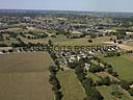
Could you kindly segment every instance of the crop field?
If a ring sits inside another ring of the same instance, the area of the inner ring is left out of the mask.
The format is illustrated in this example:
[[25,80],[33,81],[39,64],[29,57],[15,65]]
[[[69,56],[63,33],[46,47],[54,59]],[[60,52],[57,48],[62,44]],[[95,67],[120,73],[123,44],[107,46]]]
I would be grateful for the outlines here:
[[84,89],[81,84],[79,80],[77,78],[74,72],[72,71],[64,71],[66,72],[62,71],[64,72],[59,72],[58,74],[58,78],[61,83],[61,85],[63,93],[64,97],[63,95],[63,100],[82,100],[86,97]]
[[[113,86],[101,86],[97,87],[97,88],[102,95],[103,95],[104,99],[105,100],[133,100],[133,98],[126,92],[128,91],[123,90],[123,89],[116,85],[111,85]],[[112,92],[116,92],[114,91],[120,92],[122,94],[119,98],[113,95],[112,96]]]
[[48,54],[43,52],[39,52],[37,53],[21,53],[17,54],[17,53],[12,54],[8,54],[0,55],[0,94],[1,100],[53,100],[53,95],[52,91],[51,86],[48,81],[49,79],[49,73],[48,69],[49,65],[53,63]]
[[133,55],[123,55],[119,57],[115,57],[105,58],[104,56],[103,60],[107,62],[113,66],[114,70],[118,72],[120,79],[126,80],[129,81],[133,81],[133,76],[132,78],[133,74],[132,72],[133,70]]

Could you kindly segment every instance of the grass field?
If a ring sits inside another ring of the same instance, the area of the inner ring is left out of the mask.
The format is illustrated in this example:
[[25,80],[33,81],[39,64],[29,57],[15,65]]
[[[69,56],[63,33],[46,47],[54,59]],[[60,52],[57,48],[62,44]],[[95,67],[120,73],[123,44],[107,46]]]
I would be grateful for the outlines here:
[[[116,85],[111,85],[113,86],[101,86],[97,87],[97,88],[102,95],[103,95],[104,99],[105,100],[133,100],[133,98],[127,93],[128,92],[123,90],[123,89]],[[122,92],[122,94],[121,98],[118,98],[114,96],[111,94],[113,91],[119,91],[121,94]]]
[[25,30],[21,28],[9,28],[7,29],[6,30],[6,31],[15,32],[23,32]]
[[47,53],[43,53],[39,52],[37,53],[32,53],[8,54],[0,55],[0,94],[1,100],[51,100],[53,99],[53,95],[51,87],[48,81],[49,79],[49,73],[48,68],[52,61]]
[[61,83],[63,94],[64,95],[63,100],[83,100],[84,97],[86,97],[85,92],[81,84],[77,78],[74,72],[69,70],[70,71],[63,71],[58,73],[58,78]]
[[32,43],[36,44],[37,43],[47,44],[48,42],[48,38],[42,39],[30,39],[24,38],[21,36],[19,36],[24,43]]
[[7,31],[14,32],[25,32],[32,31],[34,33],[38,33],[36,34],[40,33],[44,33],[45,31],[41,29],[34,28],[30,29],[31,28],[27,29],[24,29],[20,27],[21,28],[17,27],[19,28],[8,28]]
[[133,70],[133,56],[132,55],[128,56],[130,55],[123,55],[119,57],[113,57],[107,58],[103,57],[103,60],[107,62],[113,66],[114,70],[118,72],[120,79],[126,80],[129,81],[133,81],[133,76],[132,78],[133,74],[132,72]]
[[89,37],[84,37],[86,38],[74,39],[64,39],[64,41],[60,42],[61,41],[57,41],[56,44],[61,45],[66,45],[71,46],[80,45],[78,46],[83,45],[100,45],[105,44],[103,43],[110,40],[110,37],[101,37],[93,39],[93,41],[94,42],[90,43],[87,41],[91,38]]

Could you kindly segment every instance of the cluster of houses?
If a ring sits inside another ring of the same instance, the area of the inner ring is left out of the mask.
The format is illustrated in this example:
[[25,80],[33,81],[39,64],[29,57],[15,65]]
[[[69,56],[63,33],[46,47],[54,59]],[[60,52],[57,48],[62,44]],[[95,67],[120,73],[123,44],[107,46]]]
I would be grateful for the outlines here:
[[0,54],[2,54],[12,52],[13,48],[11,47],[0,47]]
[[104,54],[105,53],[112,52],[116,52],[120,51],[120,48],[118,46],[114,45],[109,45],[111,46],[105,46],[92,49],[92,52],[98,52]]
[[[52,16],[46,16],[40,17],[41,16],[33,18],[27,17],[22,18],[26,20],[27,21],[23,21],[30,27],[32,27],[40,29],[51,30],[61,30],[66,32],[67,31],[72,32],[76,31],[80,33],[84,33],[88,34],[92,33],[95,34],[99,34],[99,33],[104,35],[104,34],[108,32],[107,30],[109,30],[113,27],[118,25],[118,23],[113,23],[111,22],[107,24],[103,23],[105,21],[100,21],[99,23],[99,20],[105,20],[101,18],[90,17],[92,18],[87,17],[86,19],[81,18],[83,17],[77,16],[75,17],[77,18],[73,18],[73,16],[69,17],[65,16],[60,17]],[[97,24],[98,23],[100,24]]]
[[[111,46],[106,46],[96,47],[98,46],[94,47],[90,47],[89,49],[73,50],[68,50],[70,49],[66,50],[58,50],[56,51],[55,49],[56,54],[58,54],[57,56],[67,57],[69,62],[71,62],[75,60],[75,59],[79,60],[80,58],[84,58],[89,56],[87,55],[97,55],[95,54],[100,53],[104,54],[110,52],[116,52],[120,51],[120,48],[114,45],[109,45]],[[46,46],[31,46],[29,47],[0,47],[0,54],[12,52],[18,52],[16,53],[23,52],[30,52],[45,51],[49,51],[47,50],[52,49],[54,48],[50,48]]]
[[[87,50],[75,51],[69,50],[55,51],[56,56],[58,59],[60,66],[63,67],[69,64],[70,63],[72,63],[80,61],[80,59],[93,59],[94,56],[97,55],[98,52],[102,53],[105,52],[103,53],[112,52],[117,52],[121,49],[119,47],[115,46],[109,46],[107,47],[95,48],[89,49],[91,50]],[[84,68],[88,70],[90,65],[89,63],[85,63],[85,67]]]
[[43,51],[47,51],[47,48],[45,46],[41,47],[42,46],[37,46],[35,47],[15,47],[17,48],[9,47],[0,47],[0,54],[5,54],[15,52],[15,53],[28,52],[34,52]]
[[[64,68],[65,67],[69,67],[67,65],[70,63],[78,62],[80,59],[92,59],[93,57],[93,55],[89,53],[89,50],[88,52],[82,51],[77,52],[71,51],[60,51],[55,53],[60,65],[60,67]],[[85,63],[85,68],[88,69],[89,69],[90,65],[89,63]]]

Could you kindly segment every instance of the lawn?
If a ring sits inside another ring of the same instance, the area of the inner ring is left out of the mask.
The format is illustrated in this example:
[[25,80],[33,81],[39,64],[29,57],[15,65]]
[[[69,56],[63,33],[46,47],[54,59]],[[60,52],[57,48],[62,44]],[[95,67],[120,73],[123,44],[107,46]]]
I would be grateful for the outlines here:
[[[98,90],[101,94],[102,96],[103,94],[104,100],[133,100],[133,98],[126,92],[128,91],[123,90],[123,89],[116,85],[111,85],[113,86],[101,86],[97,87]],[[119,98],[115,96],[111,95],[113,94],[111,93],[115,91],[120,91],[118,92],[122,93],[121,98]]]
[[103,60],[107,62],[113,66],[114,70],[118,72],[120,79],[126,80],[129,81],[133,81],[133,76],[132,78],[133,74],[132,72],[133,70],[133,56],[131,55],[123,55],[119,57],[113,57],[107,58],[103,57]]
[[64,95],[63,100],[83,100],[84,98],[85,97],[86,97],[84,89],[79,81],[76,76],[74,72],[69,70],[70,71],[62,71],[58,73],[58,78],[61,83],[63,94]]
[[47,53],[41,52],[37,52],[39,53],[21,53],[17,54],[17,53],[12,54],[8,54],[0,55],[0,94],[1,100],[51,100],[53,99],[53,95],[52,91],[51,86],[48,81],[49,79],[49,73],[48,69],[49,65],[53,63],[51,59]]

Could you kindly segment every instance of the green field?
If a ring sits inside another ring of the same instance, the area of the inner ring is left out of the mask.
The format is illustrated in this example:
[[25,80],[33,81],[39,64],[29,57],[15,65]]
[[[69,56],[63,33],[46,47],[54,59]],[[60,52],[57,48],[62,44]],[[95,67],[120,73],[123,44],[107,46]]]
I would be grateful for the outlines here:
[[131,56],[127,55],[123,55],[119,57],[112,57],[108,58],[110,57],[107,58],[103,57],[102,59],[107,62],[113,66],[114,70],[118,72],[120,79],[126,80],[129,81],[133,81],[133,76],[132,78],[133,74],[133,71],[132,73],[133,69],[133,56],[129,55]]
[[44,30],[35,28],[31,29],[24,29],[20,27],[16,28],[18,27],[14,28],[10,28],[6,29],[6,31],[15,32],[19,32],[17,33],[22,32],[29,32],[30,31],[37,34],[40,33],[44,33],[46,31]]
[[84,100],[82,99],[86,97],[84,89],[79,81],[76,76],[74,72],[72,71],[63,71],[58,73],[58,78],[61,83],[63,94],[64,95],[63,100]]
[[48,38],[42,39],[28,39],[21,36],[19,36],[23,42],[27,44],[28,43],[34,43],[34,44],[38,43],[47,44],[48,42]]
[[84,37],[86,38],[74,39],[65,39],[64,37],[64,41],[60,42],[61,41],[56,41],[56,44],[61,45],[66,45],[71,46],[80,45],[78,46],[85,45],[101,45],[105,43],[103,42],[106,42],[110,40],[110,37],[101,37],[93,39],[92,38],[93,42],[91,43],[90,43],[87,41],[91,38],[89,37]]
[[37,53],[17,53],[0,55],[0,92],[0,96],[1,100],[51,100],[53,99],[53,95],[52,91],[51,86],[48,81],[49,79],[49,73],[48,69],[49,65],[53,63],[51,59],[48,54],[49,53],[39,52]]
[[[118,86],[117,85],[113,85],[111,86],[101,86],[97,87],[97,88],[102,95],[103,95],[104,99],[105,100],[133,100],[133,98],[127,93],[128,92],[122,89]],[[119,98],[115,96],[112,95],[113,90],[114,91],[120,91],[118,92],[122,93],[121,98]]]

